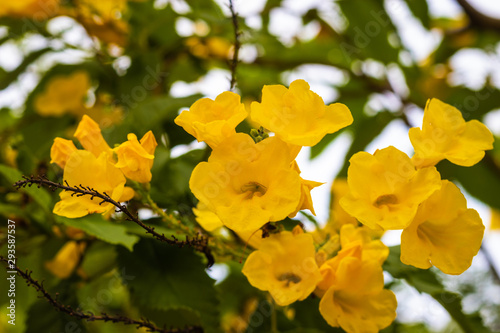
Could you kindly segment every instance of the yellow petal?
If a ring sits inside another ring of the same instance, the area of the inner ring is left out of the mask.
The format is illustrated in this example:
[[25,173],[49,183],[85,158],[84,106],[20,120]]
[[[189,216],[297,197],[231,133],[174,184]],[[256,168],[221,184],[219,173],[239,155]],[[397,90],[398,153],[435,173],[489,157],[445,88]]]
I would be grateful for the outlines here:
[[50,155],[51,155],[51,163],[55,163],[64,169],[66,162],[71,154],[72,153],[77,150],[77,149],[72,140],[68,140],[56,137],[54,140],[53,146],[52,144]]
[[57,277],[61,279],[64,279],[70,276],[79,262],[85,248],[85,243],[81,243],[74,241],[68,241],[58,252],[55,257],[51,260],[45,263],[45,268]]
[[264,86],[262,93],[262,103],[253,102],[251,105],[251,119],[265,128],[275,133],[277,137],[290,144],[301,146],[312,146],[316,144],[328,133],[333,133],[346,126],[352,124],[352,115],[345,105],[338,103],[327,106],[323,102],[322,98],[310,90],[307,82],[303,80],[295,80],[290,84],[290,88],[288,89],[280,85]]
[[320,273],[315,261],[315,251],[311,235],[303,233],[294,235],[293,233],[285,231],[278,234],[274,234],[269,237],[262,240],[258,250],[250,254],[246,261],[242,271],[252,285],[259,289],[269,291],[271,295],[277,304],[283,306],[288,305],[298,300],[303,300],[312,293],[321,277]]
[[[115,201],[119,201],[123,194],[124,190],[125,178],[120,170],[108,161],[107,153],[103,153],[97,158],[89,152],[84,150],[78,150],[70,155],[65,168],[63,178],[71,186],[87,186],[103,194],[106,193]],[[101,199],[87,195],[81,196],[72,195],[67,190],[60,193],[61,202],[56,203],[53,213],[70,218],[75,218],[87,215],[93,213],[103,213],[112,212],[115,207],[111,204],[106,202],[101,204]]]
[[395,296],[391,291],[383,289],[383,274],[380,265],[374,261],[368,261],[364,262],[358,259],[351,257],[346,257],[340,264],[337,272],[338,278],[337,284],[333,285],[328,290],[322,298],[320,304],[320,312],[330,326],[336,327],[340,327],[347,332],[352,333],[375,333],[384,328],[390,325],[396,316],[396,312],[397,302]]
[[467,209],[465,198],[458,188],[451,182],[443,180],[442,188],[422,203],[414,220],[403,232],[401,238],[401,261],[406,264],[415,266],[419,268],[429,268],[432,264],[447,274],[461,274],[470,266],[472,259],[477,253],[481,245],[484,229],[481,219],[476,211],[472,209]]
[[86,150],[92,153],[95,157],[99,157],[102,152],[111,152],[111,149],[104,139],[101,133],[99,126],[96,122],[86,115],[84,115],[77,128],[74,135],[79,141]]
[[248,116],[244,105],[240,101],[240,96],[231,92],[224,92],[212,100],[206,97],[195,102],[188,111],[184,111],[175,119],[175,123],[184,128],[185,131],[192,135],[199,141],[203,141],[213,148],[225,139],[235,133],[235,127]]
[[410,129],[409,134],[410,138],[415,150],[415,154],[412,159],[415,165],[420,168],[434,165],[443,159],[447,159],[454,164],[465,166],[471,166],[479,162],[484,155],[484,151],[493,148],[493,136],[486,126],[476,120],[465,122],[460,111],[452,106],[442,102],[437,99],[431,99],[427,103],[424,113],[422,129],[416,128]]
[[387,230],[404,228],[412,221],[420,204],[441,186],[440,174],[434,167],[416,170],[408,156],[395,148],[391,146],[377,151],[373,155],[363,152],[356,153],[350,160],[350,165],[348,171],[348,183],[350,192],[340,200],[340,204],[345,211],[370,228]]

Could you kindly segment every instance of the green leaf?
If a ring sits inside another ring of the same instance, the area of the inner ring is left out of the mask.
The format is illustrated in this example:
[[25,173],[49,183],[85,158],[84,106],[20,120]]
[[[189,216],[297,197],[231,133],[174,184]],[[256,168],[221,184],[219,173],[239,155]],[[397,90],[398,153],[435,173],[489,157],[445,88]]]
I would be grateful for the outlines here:
[[161,243],[155,240],[141,239],[134,247],[134,252],[128,252],[121,248],[118,249],[118,259],[120,266],[124,268],[128,275],[135,277],[127,283],[130,288],[133,301],[140,309],[150,309],[162,311],[185,309],[195,312],[200,322],[185,323],[195,325],[201,323],[206,332],[219,332],[219,313],[218,306],[219,302],[214,285],[214,281],[206,274],[204,266],[199,256],[195,254],[188,248],[180,248]]
[[[50,212],[51,208],[52,200],[50,194],[46,190],[42,188],[32,187],[27,187],[19,190],[26,193],[46,212]],[[0,172],[9,183],[13,184],[18,181],[22,179],[22,174],[17,170],[8,166],[0,164]]]
[[[56,221],[65,225],[81,229],[88,234],[96,237],[101,240],[111,244],[117,244],[122,245],[130,251],[131,251],[135,243],[139,240],[138,236],[127,234],[127,228],[123,225],[106,220],[100,214],[93,214],[81,218],[71,219],[60,216],[56,216]],[[133,223],[130,220],[123,223]]]
[[447,291],[435,273],[431,270],[424,270],[403,264],[400,260],[400,246],[390,247],[390,255],[383,266],[384,270],[388,272],[395,278],[403,279],[420,292],[429,294],[445,308],[456,322],[462,329],[466,333],[491,333],[488,329],[484,327],[478,314],[464,314],[462,307],[462,299],[461,295]]
[[394,27],[381,1],[375,0],[352,0],[350,1],[340,1],[338,4],[349,22],[348,26],[345,32],[347,39],[340,44],[346,57],[350,60],[372,58],[384,63],[397,62],[398,58],[398,51],[389,43],[388,38],[390,33],[395,33]]
[[426,29],[430,30],[430,23],[429,10],[427,2],[427,0],[405,0],[409,8],[416,18],[418,18]]

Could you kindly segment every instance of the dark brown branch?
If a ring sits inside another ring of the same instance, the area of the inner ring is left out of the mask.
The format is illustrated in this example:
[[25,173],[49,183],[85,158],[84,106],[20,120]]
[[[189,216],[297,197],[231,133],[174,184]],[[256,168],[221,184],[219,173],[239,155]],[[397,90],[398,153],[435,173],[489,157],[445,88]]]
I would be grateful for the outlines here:
[[500,20],[497,19],[490,16],[486,15],[479,11],[466,0],[456,0],[457,2],[462,8],[471,21],[471,25],[473,26],[495,30],[500,31]]
[[127,217],[127,219],[137,224],[147,232],[152,235],[157,239],[170,245],[180,246],[178,247],[188,246],[192,247],[196,250],[204,254],[208,261],[208,265],[209,267],[213,265],[214,261],[213,255],[208,247],[208,239],[205,237],[201,237],[197,236],[190,239],[187,235],[186,240],[180,241],[173,235],[169,238],[163,234],[156,232],[154,227],[149,226],[145,224],[135,215],[130,212],[127,207],[114,200],[105,192],[101,193],[92,188],[81,184],[74,186],[69,185],[65,180],[66,186],[49,180],[43,176],[34,177],[34,176],[27,177],[23,176],[24,180],[17,181],[14,185],[17,189],[35,184],[39,187],[44,186],[53,191],[57,189],[72,192],[71,196],[75,195],[78,197],[88,195],[92,201],[95,197],[101,200],[100,205],[106,202],[115,206],[118,211],[124,213]]
[[236,12],[234,8],[233,1],[229,0],[229,8],[231,13],[232,19],[232,23],[234,31],[234,50],[233,57],[229,65],[231,73],[230,90],[234,90],[236,83],[236,73],[238,61],[239,54],[239,50],[241,46],[240,39],[239,41],[240,33],[239,28],[238,17]]
[[57,310],[71,316],[82,320],[91,321],[100,321],[116,323],[121,323],[125,325],[134,325],[138,328],[147,328],[149,332],[172,333],[180,333],[203,332],[202,328],[198,326],[190,326],[182,329],[178,328],[172,328],[168,329],[164,328],[159,328],[147,319],[136,320],[120,315],[113,316],[106,313],[102,313],[97,316],[90,312],[84,312],[79,309],[75,309],[58,301],[58,293],[56,293],[54,298],[43,286],[43,281],[40,283],[31,276],[32,271],[25,270],[21,270],[17,265],[10,263],[7,259],[0,255],[0,261],[5,263],[10,271],[16,271],[18,275],[24,279],[28,286],[32,286]]

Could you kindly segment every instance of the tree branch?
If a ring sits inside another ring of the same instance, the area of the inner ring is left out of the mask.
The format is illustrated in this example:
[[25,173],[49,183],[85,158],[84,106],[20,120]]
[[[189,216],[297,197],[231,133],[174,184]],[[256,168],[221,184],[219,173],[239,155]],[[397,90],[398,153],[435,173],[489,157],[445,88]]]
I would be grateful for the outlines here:
[[10,263],[7,259],[0,255],[0,261],[8,265],[9,269],[17,272],[18,275],[24,279],[28,286],[32,286],[57,310],[71,316],[81,320],[92,321],[100,321],[116,323],[121,323],[125,325],[136,325],[136,328],[147,328],[149,332],[172,333],[194,333],[203,332],[202,328],[198,326],[190,326],[182,329],[176,328],[172,328],[168,329],[164,328],[159,328],[147,319],[135,320],[121,315],[117,316],[113,316],[103,312],[101,315],[97,316],[90,312],[84,312],[79,309],[75,309],[58,301],[59,293],[56,293],[54,297],[47,292],[43,285],[43,281],[40,283],[31,276],[32,271],[25,270],[21,270],[17,265]]
[[74,186],[70,186],[65,180],[66,186],[49,180],[45,176],[29,177],[23,176],[24,180],[17,181],[14,185],[17,189],[35,184],[39,187],[44,186],[53,191],[57,189],[72,192],[72,196],[76,195],[78,197],[88,195],[92,201],[95,198],[102,200],[99,204],[100,205],[105,202],[110,203],[116,207],[117,211],[124,213],[127,217],[127,219],[137,224],[147,232],[152,235],[157,239],[170,245],[180,246],[178,247],[188,246],[192,247],[196,250],[204,254],[208,261],[208,267],[211,267],[214,263],[214,258],[208,246],[208,238],[197,236],[190,238],[186,235],[186,240],[180,241],[173,235],[169,238],[163,234],[156,232],[154,227],[149,226],[145,224],[135,215],[130,212],[127,207],[114,200],[105,192],[101,193],[90,187],[81,184]]
[[236,83],[236,72],[238,61],[239,54],[239,50],[241,46],[239,38],[240,34],[238,21],[238,17],[233,4],[233,0],[229,0],[229,8],[231,13],[232,19],[232,23],[234,31],[234,50],[233,57],[229,65],[231,73],[230,90],[234,90]]

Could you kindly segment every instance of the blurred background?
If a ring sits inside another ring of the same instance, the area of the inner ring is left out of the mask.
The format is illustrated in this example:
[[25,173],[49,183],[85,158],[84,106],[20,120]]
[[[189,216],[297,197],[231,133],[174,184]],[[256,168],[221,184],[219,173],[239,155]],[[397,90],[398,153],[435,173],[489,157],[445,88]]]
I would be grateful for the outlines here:
[[[75,294],[77,305],[99,288],[103,275],[115,269],[116,246],[131,246],[131,240],[108,240],[85,229],[82,235],[70,222],[55,221],[50,211],[58,197],[42,190],[24,193],[15,191],[11,185],[23,175],[46,173],[52,180],[61,177],[61,170],[50,164],[50,148],[55,137],[70,138],[83,114],[88,114],[100,124],[103,134],[110,145],[124,141],[129,131],[141,135],[152,129],[159,143],[151,186],[152,197],[162,207],[187,215],[195,203],[187,185],[191,171],[202,158],[206,147],[174,124],[173,119],[200,97],[214,97],[230,88],[231,73],[230,64],[234,51],[234,28],[228,2],[224,0],[145,0],[141,1],[43,0],[24,8],[22,0],[13,5],[1,2],[0,11],[0,215],[18,221],[17,249],[25,264],[55,287],[63,281],[86,285]],[[341,1],[308,0],[234,0],[237,15],[240,47],[235,90],[247,105],[260,98],[263,84],[288,84],[298,78],[305,79],[326,103],[341,102],[349,106],[355,122],[344,130],[327,136],[315,147],[301,150],[298,160],[304,178],[326,183],[312,192],[318,220],[326,224],[330,211],[330,188],[335,177],[346,177],[349,157],[361,150],[371,152],[392,145],[412,156],[413,152],[407,133],[410,127],[420,127],[426,100],[433,97],[458,107],[466,120],[477,119],[485,123],[498,139],[500,135],[500,2],[484,0],[359,0]],[[462,293],[464,311],[481,317],[491,332],[500,332],[500,147],[496,144],[480,163],[470,168],[459,167],[444,161],[437,166],[443,177],[452,180],[466,193],[469,207],[478,209],[486,228],[483,246],[470,269],[460,276],[447,276],[436,272],[449,290]],[[398,320],[387,332],[461,332],[441,305],[428,295],[420,294],[412,287],[387,275],[386,279],[398,297]],[[79,241],[90,235],[100,240],[89,245],[85,258],[79,258],[78,268],[73,267],[70,278],[58,276],[47,265],[68,241]],[[15,332],[38,332],[34,312],[42,308],[33,291],[22,289],[22,281],[18,280],[20,292],[25,301],[18,311],[19,321]],[[208,272],[220,285],[231,271],[226,265],[217,265]],[[400,233],[388,232],[382,239],[388,245],[398,245]],[[119,297],[128,298],[124,291],[117,293],[109,306],[124,310]],[[3,222],[0,227],[0,251],[5,252],[6,228]],[[86,324],[83,328],[93,332],[113,332],[113,328],[103,328]],[[112,260],[94,265],[97,256],[108,252]],[[0,331],[8,326],[1,305]],[[155,219],[147,210],[141,210],[142,218]],[[240,130],[248,131],[248,124],[242,124]],[[305,220],[306,228],[313,227]]]

